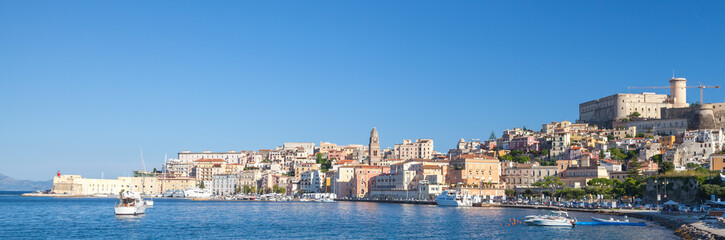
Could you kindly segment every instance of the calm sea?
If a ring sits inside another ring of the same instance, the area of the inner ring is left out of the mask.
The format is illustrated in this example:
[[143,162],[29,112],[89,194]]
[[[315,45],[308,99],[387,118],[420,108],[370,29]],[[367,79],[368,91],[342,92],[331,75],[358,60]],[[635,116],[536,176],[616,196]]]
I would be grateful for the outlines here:
[[[608,226],[579,226],[572,228],[537,227],[524,225],[506,226],[507,220],[512,218],[523,219],[526,215],[547,213],[542,210],[496,208],[456,208],[421,205],[345,202],[325,203],[291,202],[199,202],[177,199],[156,199],[154,208],[147,209],[146,215],[135,217],[116,217],[113,212],[114,199],[82,198],[55,198],[21,197],[14,194],[0,193],[0,239],[79,239],[83,238],[96,239],[266,239],[270,238],[299,239],[507,239],[678,239],[671,230],[658,226],[636,227]],[[592,214],[571,212],[572,216],[582,221],[590,221]]]

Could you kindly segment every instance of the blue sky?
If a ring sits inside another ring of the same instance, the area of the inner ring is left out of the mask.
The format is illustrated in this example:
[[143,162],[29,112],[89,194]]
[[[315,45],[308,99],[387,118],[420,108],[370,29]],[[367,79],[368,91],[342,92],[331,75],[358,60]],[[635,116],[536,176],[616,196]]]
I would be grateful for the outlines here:
[[[141,167],[139,149],[143,148],[147,166],[160,168],[165,152],[172,158],[180,150],[252,150],[275,147],[286,141],[331,141],[339,144],[366,143],[370,128],[377,126],[384,148],[406,139],[433,138],[436,150],[445,152],[461,138],[487,138],[492,131],[524,126],[539,129],[544,122],[578,119],[578,103],[628,90],[626,86],[666,86],[674,68],[678,77],[687,77],[690,83],[725,84],[725,1],[454,1],[279,1],[269,2],[135,1],[113,2],[83,1],[2,1],[0,9],[0,172],[19,179],[48,180],[58,171],[90,177],[113,177]],[[725,102],[724,90],[706,90],[705,102]],[[688,90],[688,102],[698,101],[698,90]]]

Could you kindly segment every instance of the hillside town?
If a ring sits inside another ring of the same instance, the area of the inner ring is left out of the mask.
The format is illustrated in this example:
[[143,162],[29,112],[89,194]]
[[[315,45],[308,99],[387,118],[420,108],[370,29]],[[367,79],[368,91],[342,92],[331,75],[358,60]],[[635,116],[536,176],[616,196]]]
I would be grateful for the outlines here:
[[278,147],[253,151],[181,151],[157,171],[135,171],[133,177],[120,177],[116,179],[90,179],[77,175],[58,174],[54,179],[52,193],[81,196],[117,193],[123,189],[134,189],[146,195],[161,195],[194,188],[204,189],[216,196],[275,193],[296,196],[309,193],[329,193],[339,199],[412,200],[431,200],[448,188],[485,199],[499,199],[528,196],[623,199],[650,202],[672,200],[680,202],[697,202],[711,194],[699,194],[707,184],[714,186],[713,195],[725,194],[712,177],[699,182],[694,194],[685,194],[689,190],[674,191],[669,187],[656,187],[657,179],[693,177],[708,176],[725,168],[725,103],[687,103],[686,78],[671,78],[669,82],[670,94],[642,93],[619,93],[579,104],[579,119],[573,122],[565,120],[541,123],[541,128],[513,127],[498,134],[493,132],[485,139],[461,139],[447,152],[436,152],[433,139],[400,139],[393,147],[381,148],[380,140],[385,134],[372,127],[366,144],[340,145],[328,142],[287,142]]

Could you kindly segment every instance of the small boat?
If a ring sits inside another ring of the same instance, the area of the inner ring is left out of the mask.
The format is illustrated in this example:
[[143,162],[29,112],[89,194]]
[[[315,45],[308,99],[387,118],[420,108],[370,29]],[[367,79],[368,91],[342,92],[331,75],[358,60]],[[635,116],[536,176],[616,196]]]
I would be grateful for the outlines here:
[[114,211],[116,215],[137,215],[144,214],[146,206],[144,205],[143,200],[138,192],[126,191],[121,191],[119,198],[119,202],[115,205]]
[[471,207],[473,202],[470,195],[465,194],[465,195],[453,190],[442,191],[442,193],[436,197],[436,203],[440,206],[452,206],[467,207]]
[[591,217],[592,220],[596,222],[605,222],[609,223],[622,222],[629,222],[629,220],[627,216],[626,217],[625,215],[624,220],[616,220],[611,217],[608,219],[599,218],[595,217]]
[[552,215],[546,216],[532,217],[531,219],[527,219],[532,216],[527,216],[527,218],[525,221],[527,224],[539,226],[560,226],[573,227],[576,223],[576,219],[569,218],[568,213],[564,211],[552,211]]
[[174,190],[166,190],[162,195],[162,197],[173,197],[173,196],[175,192]]
[[154,202],[153,199],[147,199],[149,200],[144,200],[143,202],[145,206],[149,207],[153,207],[154,206]]

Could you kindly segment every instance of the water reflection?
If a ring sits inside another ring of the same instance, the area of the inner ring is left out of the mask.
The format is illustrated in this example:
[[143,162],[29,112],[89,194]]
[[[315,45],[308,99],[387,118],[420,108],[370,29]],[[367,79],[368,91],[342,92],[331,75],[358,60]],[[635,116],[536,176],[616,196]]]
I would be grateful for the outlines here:
[[137,215],[116,215],[114,214],[116,218],[117,219],[123,221],[137,222],[145,216],[145,214]]

